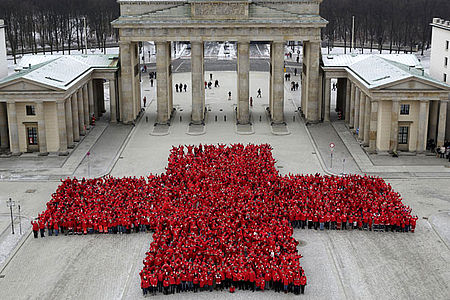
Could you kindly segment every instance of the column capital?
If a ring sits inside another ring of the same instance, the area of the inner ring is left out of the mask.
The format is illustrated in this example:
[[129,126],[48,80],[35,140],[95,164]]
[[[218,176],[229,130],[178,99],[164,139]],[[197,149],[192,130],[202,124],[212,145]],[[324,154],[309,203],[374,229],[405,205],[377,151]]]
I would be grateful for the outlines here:
[[450,100],[446,99],[447,100],[439,100],[441,104],[442,103],[449,103],[450,101]]
[[390,101],[394,102],[398,103],[401,102],[401,99],[394,99]]
[[426,100],[422,99],[420,100],[419,100],[421,104],[423,103],[427,103],[431,100]]
[[44,101],[39,99],[38,100],[34,100],[35,103],[38,104],[43,104]]
[[14,100],[9,99],[5,102],[8,104],[16,104],[16,101]]

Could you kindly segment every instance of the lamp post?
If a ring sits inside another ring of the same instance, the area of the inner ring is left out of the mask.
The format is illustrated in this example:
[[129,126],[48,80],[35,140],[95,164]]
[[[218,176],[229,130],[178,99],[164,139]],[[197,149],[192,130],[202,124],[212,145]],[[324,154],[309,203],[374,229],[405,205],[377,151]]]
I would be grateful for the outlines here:
[[14,234],[14,230],[13,215],[13,206],[15,206],[15,201],[13,201],[10,197],[9,200],[6,202],[8,207],[10,208],[11,222],[12,234]]
[[20,235],[22,235],[22,231],[21,220],[21,210],[20,201],[18,201],[18,205],[19,221],[19,227]]

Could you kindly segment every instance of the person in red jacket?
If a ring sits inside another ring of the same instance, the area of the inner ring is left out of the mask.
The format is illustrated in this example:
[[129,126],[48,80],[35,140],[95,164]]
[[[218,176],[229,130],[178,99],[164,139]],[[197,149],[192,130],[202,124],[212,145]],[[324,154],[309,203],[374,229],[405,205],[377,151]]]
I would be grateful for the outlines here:
[[300,286],[301,294],[304,294],[305,288],[305,287],[307,284],[307,280],[305,274],[304,276],[304,272],[300,278]]
[[38,238],[39,225],[37,221],[35,220],[33,221],[31,221],[32,227],[33,225],[32,230],[33,230],[34,238]]
[[40,220],[39,221],[39,226],[41,238],[45,237],[45,225],[44,221]]

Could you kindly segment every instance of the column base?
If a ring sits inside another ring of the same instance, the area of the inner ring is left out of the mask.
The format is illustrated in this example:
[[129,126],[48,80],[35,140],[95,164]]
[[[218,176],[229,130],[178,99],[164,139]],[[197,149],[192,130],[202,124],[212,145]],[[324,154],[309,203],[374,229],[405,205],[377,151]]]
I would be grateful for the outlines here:
[[68,145],[67,148],[69,149],[73,149],[75,146],[73,143],[72,145]]
[[62,151],[57,154],[60,156],[68,156],[69,154],[69,152],[67,151]]
[[[79,137],[78,139],[74,139],[74,142],[79,142],[80,141]],[[74,147],[74,146],[75,145],[71,146]]]
[[115,124],[118,123],[117,120],[111,119],[110,122],[111,124]]
[[80,136],[85,136],[87,134],[85,132],[81,133],[80,131]]
[[22,155],[22,152],[14,152],[16,153],[12,152],[11,151],[11,156],[18,156]]
[[49,152],[41,152],[37,155],[40,156],[48,156]]

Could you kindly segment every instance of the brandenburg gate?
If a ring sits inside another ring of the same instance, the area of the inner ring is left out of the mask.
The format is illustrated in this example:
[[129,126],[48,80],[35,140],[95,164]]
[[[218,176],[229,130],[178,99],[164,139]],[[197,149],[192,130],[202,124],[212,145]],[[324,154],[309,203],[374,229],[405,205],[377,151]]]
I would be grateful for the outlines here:
[[319,77],[320,31],[328,22],[319,16],[319,7],[322,0],[175,0],[119,0],[121,15],[118,19],[112,22],[113,27],[119,29],[120,43],[120,64],[121,68],[119,84],[120,95],[119,100],[119,119],[125,123],[132,122],[140,112],[140,73],[138,43],[142,41],[154,41],[156,46],[157,97],[157,124],[165,124],[169,122],[173,111],[172,88],[171,42],[178,41],[189,41],[191,45],[191,66],[192,104],[191,121],[195,124],[203,123],[205,116],[204,62],[204,41],[234,41],[237,45],[237,85],[238,89],[237,102],[237,121],[240,125],[249,123],[249,100],[250,42],[270,42],[270,75],[269,110],[272,123],[284,123],[284,48],[287,41],[303,41],[302,96],[302,108],[307,120],[314,122],[319,120]]

